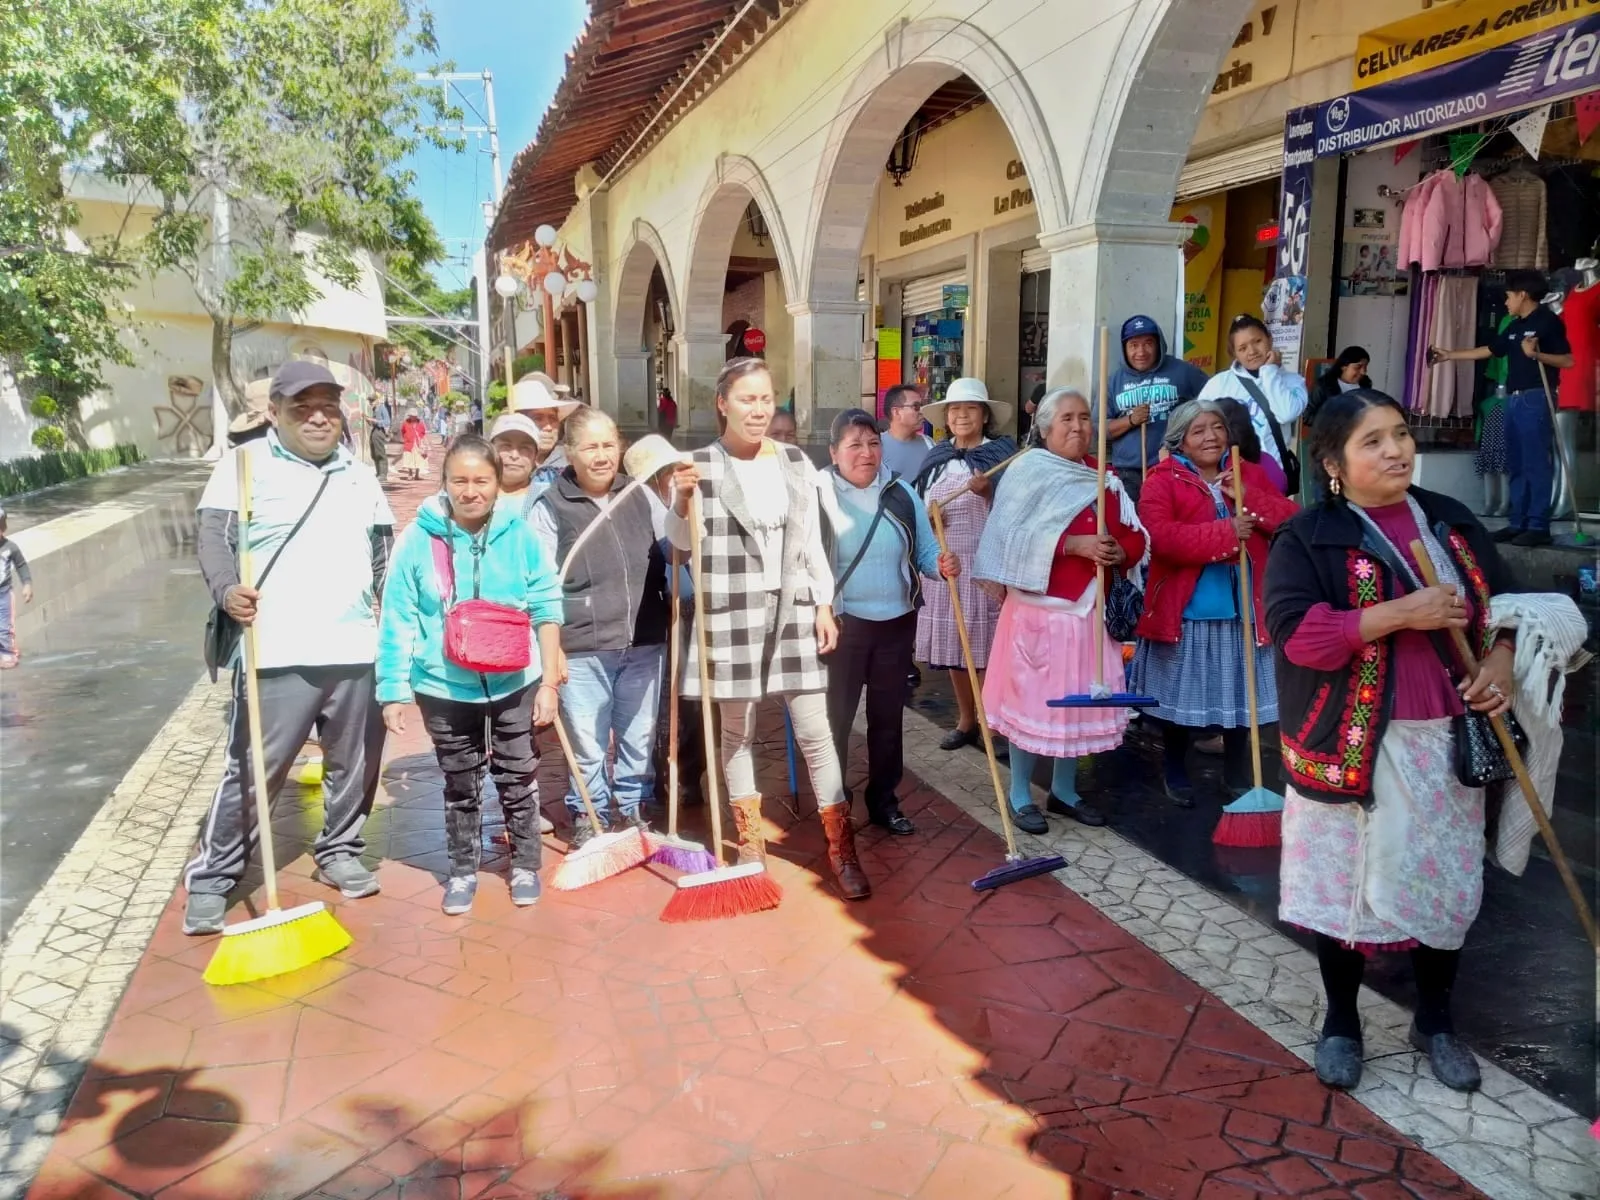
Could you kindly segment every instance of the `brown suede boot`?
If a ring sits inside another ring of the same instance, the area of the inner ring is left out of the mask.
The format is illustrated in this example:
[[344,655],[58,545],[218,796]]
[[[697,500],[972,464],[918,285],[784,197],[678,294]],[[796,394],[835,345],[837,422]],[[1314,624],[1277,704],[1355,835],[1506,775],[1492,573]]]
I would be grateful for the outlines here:
[[818,808],[828,845],[830,864],[836,876],[842,897],[848,900],[858,900],[871,897],[870,884],[859,862],[848,804],[837,804]]
[[761,807],[762,798],[759,793],[730,800],[738,841],[738,862],[742,864],[754,862],[765,862],[766,856]]

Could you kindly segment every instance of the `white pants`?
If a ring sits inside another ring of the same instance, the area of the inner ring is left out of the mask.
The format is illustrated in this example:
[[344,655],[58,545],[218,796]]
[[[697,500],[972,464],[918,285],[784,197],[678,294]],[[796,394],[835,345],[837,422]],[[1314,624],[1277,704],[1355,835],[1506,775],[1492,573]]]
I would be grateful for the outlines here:
[[[826,693],[817,692],[783,695],[794,726],[796,744],[806,763],[808,773],[820,808],[845,803],[842,768],[835,749],[828,720]],[[753,752],[755,702],[747,700],[718,701],[721,724],[721,758],[730,800],[752,795],[757,792]]]

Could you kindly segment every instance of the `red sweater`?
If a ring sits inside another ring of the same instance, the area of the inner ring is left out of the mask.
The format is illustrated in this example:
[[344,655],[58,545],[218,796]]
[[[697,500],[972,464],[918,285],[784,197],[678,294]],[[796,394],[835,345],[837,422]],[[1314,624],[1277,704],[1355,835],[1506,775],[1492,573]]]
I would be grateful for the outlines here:
[[[1063,533],[1057,545],[1051,568],[1046,594],[1055,598],[1071,601],[1081,598],[1096,574],[1096,564],[1086,558],[1065,553],[1065,545],[1068,537],[1080,535],[1095,535],[1097,528],[1096,508],[1091,504],[1078,514]],[[1120,518],[1120,502],[1113,496],[1107,495],[1107,533],[1114,537],[1126,556],[1124,568],[1133,566],[1141,560],[1145,551],[1145,538],[1142,533],[1125,525]],[[1086,465],[1094,466],[1094,459],[1084,459]]]
[[403,449],[409,453],[427,441],[427,428],[420,418],[408,417],[402,424]]
[[[1141,493],[1138,512],[1151,540],[1152,559],[1147,578],[1143,612],[1136,631],[1140,639],[1173,644],[1180,639],[1183,612],[1193,594],[1203,568],[1214,563],[1237,563],[1239,544],[1231,519],[1218,519],[1211,491],[1198,475],[1173,457],[1151,467]],[[1255,634],[1259,645],[1269,644],[1265,629],[1262,589],[1269,546],[1269,536],[1298,511],[1298,505],[1277,491],[1260,465],[1241,462],[1245,508],[1257,515],[1258,522],[1248,544],[1254,600]],[[1230,514],[1233,510],[1231,494],[1227,498]]]

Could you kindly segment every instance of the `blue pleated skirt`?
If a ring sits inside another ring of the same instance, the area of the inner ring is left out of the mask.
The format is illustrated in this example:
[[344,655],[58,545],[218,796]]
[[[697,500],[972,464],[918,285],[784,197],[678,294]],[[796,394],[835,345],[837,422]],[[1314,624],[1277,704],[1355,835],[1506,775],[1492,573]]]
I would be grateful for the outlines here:
[[[1131,683],[1134,690],[1157,699],[1158,706],[1142,710],[1158,719],[1189,727],[1244,728],[1248,723],[1242,626],[1238,619],[1198,621],[1184,620],[1178,643],[1139,641],[1132,664]],[[1278,720],[1278,703],[1271,647],[1255,648],[1258,722],[1264,725]]]

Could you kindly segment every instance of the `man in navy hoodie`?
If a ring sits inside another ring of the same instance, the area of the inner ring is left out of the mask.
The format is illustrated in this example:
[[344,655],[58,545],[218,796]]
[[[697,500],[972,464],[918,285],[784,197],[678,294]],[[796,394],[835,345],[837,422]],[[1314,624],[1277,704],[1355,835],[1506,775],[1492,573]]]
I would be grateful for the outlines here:
[[[1139,314],[1125,321],[1121,333],[1124,365],[1116,368],[1109,378],[1110,405],[1107,430],[1110,464],[1135,502],[1139,498],[1144,468],[1157,462],[1170,413],[1180,404],[1197,397],[1208,377],[1196,367],[1168,353],[1166,340],[1154,319]],[[1145,456],[1141,462],[1141,441]],[[1099,420],[1097,408],[1092,415]]]

